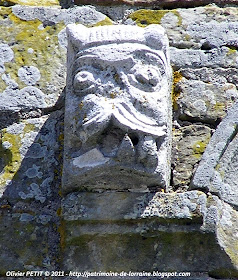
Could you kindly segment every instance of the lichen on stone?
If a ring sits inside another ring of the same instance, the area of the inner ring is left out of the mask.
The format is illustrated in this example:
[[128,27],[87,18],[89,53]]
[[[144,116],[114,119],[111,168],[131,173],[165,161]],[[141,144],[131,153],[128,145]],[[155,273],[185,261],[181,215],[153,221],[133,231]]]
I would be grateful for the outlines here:
[[[22,20],[11,12],[11,8],[1,8],[3,17],[7,17],[8,23],[6,26],[0,27],[1,31],[1,41],[9,45],[14,53],[14,60],[5,63],[5,74],[9,76],[16,84],[19,90],[30,84],[34,84],[46,94],[53,94],[57,99],[57,93],[53,87],[49,85],[54,81],[62,66],[64,58],[62,55],[65,51],[58,47],[59,44],[58,39],[58,33],[65,27],[64,23],[60,23],[51,25],[44,25],[39,19],[29,20]],[[29,77],[29,82],[27,79],[27,75],[23,76],[24,69],[26,73],[27,69],[35,71]],[[4,91],[6,88],[6,83],[0,79],[0,91]],[[10,33],[12,37],[8,37]]]
[[227,54],[229,55],[236,54],[237,50],[237,48],[236,47],[232,47],[232,46],[228,48],[228,50]]
[[0,5],[8,5],[8,6],[12,5],[16,5],[16,4],[20,5],[37,6],[58,6],[60,5],[60,1],[58,0],[9,0],[1,0],[0,3]]
[[[18,170],[21,162],[20,147],[21,143],[19,134],[14,134],[7,132],[7,129],[3,129],[2,132],[0,152],[0,156],[3,160],[3,164],[4,166],[0,175],[0,184],[1,192],[5,190],[4,189],[5,185],[11,181]],[[8,148],[3,149],[3,144],[5,141],[9,143],[10,144]]]
[[183,77],[181,73],[182,72],[176,71],[174,71],[173,76],[172,94],[172,101],[174,110],[177,110],[178,108],[177,101],[178,97],[179,99],[180,93],[181,92],[178,86],[177,85],[181,80]]
[[140,26],[144,27],[150,24],[160,24],[163,17],[168,13],[172,13],[178,17],[178,22],[176,23],[180,26],[182,23],[182,18],[177,10],[148,10],[143,9],[136,11],[131,14],[130,14],[129,18],[136,22],[137,25]]
[[205,150],[206,147],[210,140],[210,135],[208,136],[204,139],[201,140],[194,143],[192,147],[193,151],[193,156],[199,159],[200,159]]
[[113,22],[107,17],[105,17],[105,19],[101,21],[100,21],[97,23],[92,25],[92,27],[100,26],[109,25],[113,25]]

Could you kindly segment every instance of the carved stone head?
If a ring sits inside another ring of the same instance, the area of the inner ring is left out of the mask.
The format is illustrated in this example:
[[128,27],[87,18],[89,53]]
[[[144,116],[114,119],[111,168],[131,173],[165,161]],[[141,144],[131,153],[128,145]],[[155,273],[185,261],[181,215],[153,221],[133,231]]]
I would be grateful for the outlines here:
[[169,183],[171,138],[171,71],[168,54],[168,41],[162,27],[158,25],[151,25],[146,28],[124,25],[87,28],[81,25],[72,24],[67,27],[68,41],[67,81],[66,96],[65,123],[65,149],[63,177],[63,192],[86,188],[91,190],[110,189],[123,190],[162,187],[167,187]]

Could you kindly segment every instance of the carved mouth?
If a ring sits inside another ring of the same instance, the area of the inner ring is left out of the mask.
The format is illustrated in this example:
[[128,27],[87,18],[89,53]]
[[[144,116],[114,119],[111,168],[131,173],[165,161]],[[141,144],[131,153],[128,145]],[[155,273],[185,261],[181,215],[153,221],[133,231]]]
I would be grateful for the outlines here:
[[[93,117],[89,120],[82,124],[78,135],[82,142],[86,142],[88,138],[100,133],[108,127],[110,122],[114,122],[115,126],[124,131],[123,138],[125,135],[125,133],[129,133],[131,131],[136,135],[142,134],[145,135],[150,135],[155,138],[161,137],[166,135],[167,131],[167,127],[162,124],[159,125],[156,121],[144,115],[137,111],[134,107],[123,102],[119,101],[120,102],[109,102],[102,105],[102,111],[98,113]],[[135,136],[131,137],[134,139]]]
[[140,170],[155,171],[158,165],[158,152],[164,137],[154,137],[131,130],[127,131],[120,129],[112,120],[100,135],[97,135],[97,141],[94,146],[90,146],[91,138],[88,142],[84,143],[84,151],[87,151],[74,160],[75,165],[80,168],[94,168],[95,166],[106,165],[117,165]]

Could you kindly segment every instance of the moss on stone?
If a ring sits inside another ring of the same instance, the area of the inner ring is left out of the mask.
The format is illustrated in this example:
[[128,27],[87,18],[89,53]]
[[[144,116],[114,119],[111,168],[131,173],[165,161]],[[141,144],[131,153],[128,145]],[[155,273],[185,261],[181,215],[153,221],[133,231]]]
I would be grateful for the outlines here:
[[221,268],[223,269],[217,269],[210,272],[209,271],[209,276],[212,277],[216,278],[217,279],[237,279],[238,277],[238,271],[236,269],[230,270],[232,269]]
[[11,13],[12,9],[7,7],[0,7],[0,19],[4,19]]
[[177,25],[180,26],[182,25],[182,19],[183,21],[182,17],[177,10],[172,10],[171,12],[175,15],[177,16],[178,20]]
[[58,0],[9,0],[0,0],[0,5],[13,5],[17,4],[20,5],[37,6],[58,6],[60,5],[60,1]]
[[139,10],[133,13],[129,16],[132,20],[136,22],[137,25],[144,27],[150,24],[159,24],[164,15],[168,13],[168,11],[164,10],[160,10],[156,11],[152,10],[148,10],[142,9],[143,10]]
[[184,37],[185,42],[186,41],[190,41],[191,40],[191,36],[189,34],[185,34]]
[[[60,246],[61,250],[64,250],[66,246],[66,222],[62,219],[61,218],[60,224],[58,228],[58,231],[60,235]],[[61,216],[61,212],[62,212],[60,209],[60,214]]]
[[195,142],[192,147],[193,152],[193,156],[199,159],[200,159],[205,150],[206,147],[210,140],[210,136],[207,136],[205,139]]
[[[41,78],[36,85],[47,94],[48,85],[54,78],[54,73],[60,68],[60,64],[62,60],[62,50],[59,49],[58,34],[66,25],[63,23],[59,23],[55,25],[47,26],[43,26],[42,22],[38,19],[26,21],[19,18],[12,13],[10,8],[1,8],[3,17],[7,15],[10,21],[8,25],[0,27],[1,35],[1,41],[6,44],[12,45],[12,49],[14,53],[14,60],[10,62],[5,63],[5,73],[18,84],[19,89],[25,87],[25,84],[18,78],[18,71],[21,66],[33,66],[39,69],[41,76]],[[0,80],[0,91],[4,91],[7,85]],[[8,37],[10,33],[12,37]]]
[[178,108],[177,101],[179,97],[181,92],[180,91],[176,86],[176,85],[183,77],[180,71],[176,71],[173,73],[173,77],[172,94],[172,102],[174,110],[178,110]]
[[[8,180],[12,180],[17,173],[17,172],[21,165],[22,159],[21,152],[20,154],[20,150],[22,143],[21,139],[22,140],[26,135],[28,133],[35,130],[35,125],[27,122],[28,121],[24,121],[24,128],[22,132],[18,134],[12,134],[7,131],[7,129],[3,129],[1,132],[0,151],[0,158],[2,158],[2,162],[3,166],[2,171],[0,174],[0,188],[4,188],[6,185]],[[9,148],[5,149],[1,144],[5,142],[8,142]]]
[[213,107],[215,108],[213,108],[216,113],[222,113],[222,115],[224,115],[226,107],[224,103],[220,102],[216,102]]
[[113,25],[113,23],[107,16],[105,19],[93,25],[93,27],[100,26],[109,25]]
[[14,5],[15,4],[11,1],[5,0],[0,0],[0,6],[6,6],[6,7]]
[[25,134],[30,132],[34,130],[35,129],[35,125],[30,123],[26,123],[23,131],[24,133]]
[[237,50],[237,48],[235,47],[230,46],[228,49],[227,55],[232,55],[236,54]]
[[174,15],[178,17],[178,25],[179,27],[182,23],[182,18],[177,10],[149,10],[141,9],[131,14],[129,17],[130,18],[134,21],[135,21],[138,26],[145,27],[150,24],[160,24],[162,19],[164,16],[165,15],[170,12],[174,14]]
[[6,131],[6,129],[2,129],[2,142],[8,141],[11,145],[11,147],[10,147],[6,150],[2,148],[0,150],[0,157],[3,158],[3,162],[6,164],[3,169],[3,171],[0,175],[0,187],[4,187],[7,181],[12,179],[15,175],[20,166],[21,162],[21,158],[20,151],[21,140],[19,135],[11,134]]

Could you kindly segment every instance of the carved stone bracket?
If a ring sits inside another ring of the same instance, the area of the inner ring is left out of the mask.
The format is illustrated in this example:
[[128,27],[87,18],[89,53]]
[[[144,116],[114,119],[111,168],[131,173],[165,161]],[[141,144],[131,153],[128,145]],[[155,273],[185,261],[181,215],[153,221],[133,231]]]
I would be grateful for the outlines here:
[[154,188],[160,187],[165,188],[169,186],[170,168],[171,128],[171,83],[172,75],[168,52],[168,40],[162,27],[158,25],[151,25],[145,29],[135,26],[110,26],[87,28],[81,25],[68,25],[67,32],[69,41],[68,52],[68,68],[65,119],[65,150],[63,180],[63,191],[68,192],[73,190],[88,189],[109,189],[120,190]]

